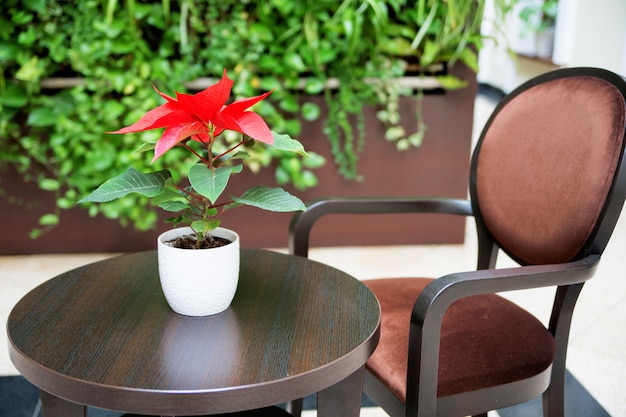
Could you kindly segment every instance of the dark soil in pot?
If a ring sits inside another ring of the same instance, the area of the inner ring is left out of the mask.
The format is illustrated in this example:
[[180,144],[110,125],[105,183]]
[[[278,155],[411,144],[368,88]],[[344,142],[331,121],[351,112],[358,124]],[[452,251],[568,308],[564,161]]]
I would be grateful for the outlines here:
[[233,242],[229,240],[221,237],[206,236],[198,247],[197,241],[197,237],[192,235],[185,235],[169,241],[164,242],[168,245],[176,248],[185,249],[204,249],[215,248],[225,246]]

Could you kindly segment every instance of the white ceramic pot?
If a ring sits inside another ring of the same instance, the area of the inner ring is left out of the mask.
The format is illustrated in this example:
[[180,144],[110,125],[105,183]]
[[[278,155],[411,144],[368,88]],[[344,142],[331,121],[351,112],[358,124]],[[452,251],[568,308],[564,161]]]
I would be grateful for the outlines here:
[[188,316],[205,316],[219,313],[227,309],[234,297],[237,286],[239,274],[240,255],[239,251],[240,245],[239,236],[234,232],[228,229],[218,228],[211,232],[212,236],[225,238],[233,242],[225,246],[207,249],[181,249],[172,247],[164,243],[177,237],[194,233],[190,227],[174,228],[163,233],[157,239],[158,262],[161,286],[168,303],[175,312]]

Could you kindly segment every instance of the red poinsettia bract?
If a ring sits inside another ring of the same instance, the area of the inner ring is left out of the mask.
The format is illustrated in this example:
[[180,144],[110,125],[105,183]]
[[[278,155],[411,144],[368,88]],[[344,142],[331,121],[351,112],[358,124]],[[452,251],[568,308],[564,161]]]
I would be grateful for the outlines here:
[[202,91],[193,95],[176,92],[176,98],[170,97],[153,87],[167,102],[147,112],[143,117],[133,124],[111,133],[118,134],[165,128],[164,132],[156,145],[153,161],[178,144],[190,138],[208,145],[213,139],[225,130],[232,130],[248,136],[253,139],[272,145],[274,141],[273,135],[264,120],[259,115],[247,109],[267,97],[271,91],[261,95],[237,100],[230,104],[225,104],[230,96],[233,84],[225,69],[221,80]]

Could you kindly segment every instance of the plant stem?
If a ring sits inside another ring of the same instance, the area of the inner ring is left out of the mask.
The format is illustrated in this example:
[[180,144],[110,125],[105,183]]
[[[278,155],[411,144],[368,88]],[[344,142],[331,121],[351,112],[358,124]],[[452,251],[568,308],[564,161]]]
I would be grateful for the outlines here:
[[231,199],[230,201],[217,204],[215,204],[208,207],[210,208],[219,208],[227,205],[233,203],[233,202]]
[[198,195],[198,194],[193,193],[182,187],[177,185],[175,185],[175,188],[189,196],[200,201],[203,201],[204,199],[203,197]]
[[222,153],[223,154],[218,155],[215,159],[219,161],[223,156],[233,151],[242,145],[243,145],[244,141],[243,140],[238,143],[238,144]]
[[207,153],[207,159],[202,161],[206,161],[206,164],[208,168],[212,170],[214,169],[213,164],[214,157],[212,151],[212,145],[214,141],[214,126],[211,124],[209,127],[209,143],[204,145],[206,145]]
[[210,162],[208,160],[204,158],[199,154],[185,142],[184,141],[183,145],[185,148],[196,156],[203,162],[207,164]]

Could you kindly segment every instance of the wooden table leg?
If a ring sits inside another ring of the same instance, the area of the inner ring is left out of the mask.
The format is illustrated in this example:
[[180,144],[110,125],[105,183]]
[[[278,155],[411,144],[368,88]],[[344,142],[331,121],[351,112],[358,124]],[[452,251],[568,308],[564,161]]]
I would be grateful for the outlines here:
[[67,401],[57,397],[44,391],[40,390],[40,396],[42,404],[42,417],[87,417],[86,406]]
[[293,400],[287,403],[286,406],[286,411],[290,413],[292,416],[296,417],[300,417],[302,413],[303,405],[303,399],[301,398],[299,399]]
[[338,383],[322,391],[318,392],[317,399],[317,417],[357,417],[360,415],[362,392],[364,377],[364,367],[362,367],[354,373]]

